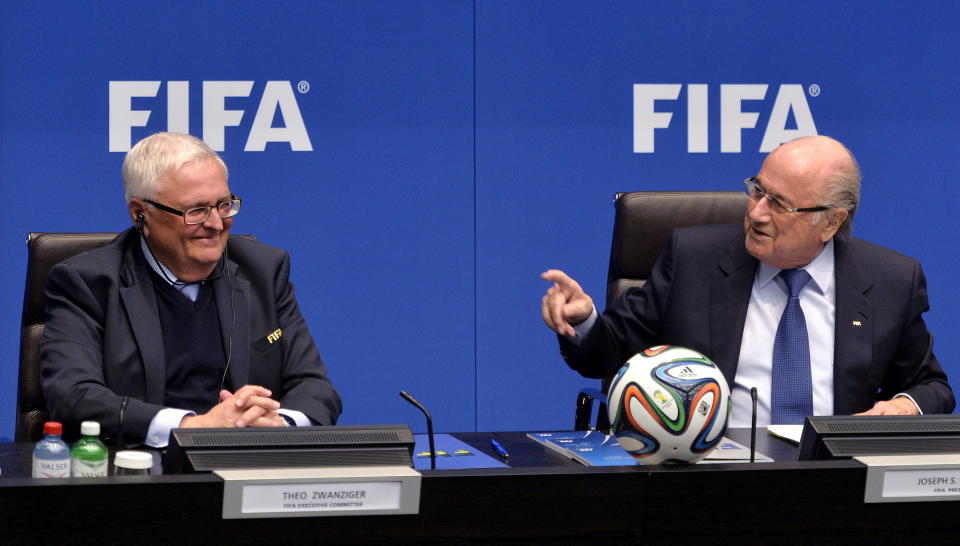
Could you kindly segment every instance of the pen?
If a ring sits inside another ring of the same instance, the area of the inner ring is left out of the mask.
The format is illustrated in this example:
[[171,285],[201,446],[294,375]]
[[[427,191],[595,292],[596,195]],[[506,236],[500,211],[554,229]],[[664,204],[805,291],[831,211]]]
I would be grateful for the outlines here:
[[509,458],[509,454],[501,444],[494,438],[490,438],[490,444],[496,452],[501,458],[505,459]]

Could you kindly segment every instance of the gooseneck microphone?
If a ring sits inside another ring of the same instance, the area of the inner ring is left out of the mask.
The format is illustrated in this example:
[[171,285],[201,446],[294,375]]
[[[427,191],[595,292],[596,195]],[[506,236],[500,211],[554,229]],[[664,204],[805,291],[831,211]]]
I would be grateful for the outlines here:
[[755,455],[756,433],[757,429],[756,425],[757,417],[757,403],[758,395],[756,387],[751,387],[752,411],[751,433],[750,452],[750,461],[751,463],[755,462]]
[[431,460],[431,470],[436,469],[436,459],[434,443],[434,435],[431,415],[427,409],[409,394],[402,390],[399,393],[401,397],[422,411],[426,418],[428,433],[429,444]]

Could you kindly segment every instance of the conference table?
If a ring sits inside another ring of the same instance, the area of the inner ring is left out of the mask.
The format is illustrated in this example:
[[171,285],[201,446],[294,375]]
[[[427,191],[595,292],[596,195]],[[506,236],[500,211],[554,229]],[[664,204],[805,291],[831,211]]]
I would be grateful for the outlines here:
[[[703,544],[960,544],[960,504],[954,502],[863,503],[866,468],[856,461],[796,461],[796,446],[760,431],[756,448],[775,462],[719,464],[585,467],[527,438],[524,432],[499,432],[495,435],[509,452],[509,468],[422,471],[420,507],[417,515],[352,516],[222,520],[223,482],[216,474],[163,475],[41,480],[30,479],[32,443],[0,443],[0,544],[45,543],[307,544],[444,543],[580,543],[623,540],[628,543]],[[489,443],[491,432],[453,435],[481,452],[496,456]],[[749,430],[733,429],[727,436],[748,446]]]

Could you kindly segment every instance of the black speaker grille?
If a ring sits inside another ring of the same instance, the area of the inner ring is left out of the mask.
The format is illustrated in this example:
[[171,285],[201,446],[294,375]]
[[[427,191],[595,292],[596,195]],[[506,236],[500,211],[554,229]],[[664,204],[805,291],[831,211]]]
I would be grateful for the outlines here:
[[348,466],[412,466],[409,450],[402,448],[379,448],[345,449],[326,448],[322,449],[239,450],[225,450],[188,452],[187,456],[195,471],[206,471],[231,469]]
[[953,418],[947,418],[941,419],[937,418],[916,420],[882,419],[857,418],[848,420],[835,418],[824,424],[823,432],[832,433],[853,433],[860,432],[883,433],[902,433],[939,431],[940,432],[960,432],[960,420]]
[[846,457],[876,455],[895,455],[949,453],[960,453],[960,437],[930,437],[915,436],[911,437],[881,437],[847,438],[824,438],[823,443],[834,457]]
[[238,446],[249,446],[302,445],[306,444],[321,445],[364,444],[394,443],[402,440],[395,432],[365,432],[361,431],[353,432],[317,432],[305,431],[295,436],[282,432],[276,432],[268,430],[259,430],[249,434],[238,434],[234,432],[226,432],[222,434],[210,433],[199,435],[184,434],[180,439],[180,444],[185,447]]

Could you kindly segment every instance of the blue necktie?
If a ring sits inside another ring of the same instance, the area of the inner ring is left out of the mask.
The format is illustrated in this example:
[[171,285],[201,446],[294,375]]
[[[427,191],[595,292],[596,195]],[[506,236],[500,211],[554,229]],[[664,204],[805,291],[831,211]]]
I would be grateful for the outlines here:
[[806,417],[813,414],[809,343],[804,314],[800,305],[799,294],[811,277],[805,270],[799,269],[782,270],[779,275],[785,282],[790,293],[776,333],[773,355],[772,380],[771,424],[803,424]]

